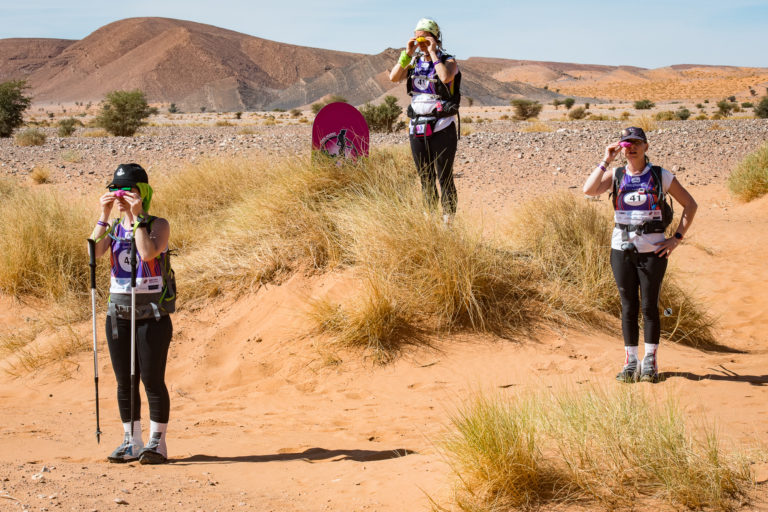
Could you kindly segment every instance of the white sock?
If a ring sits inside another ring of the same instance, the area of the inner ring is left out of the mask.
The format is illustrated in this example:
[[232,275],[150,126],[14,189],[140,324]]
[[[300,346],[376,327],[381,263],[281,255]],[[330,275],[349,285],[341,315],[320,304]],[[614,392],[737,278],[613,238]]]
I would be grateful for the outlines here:
[[150,439],[156,438],[158,433],[159,435],[158,449],[157,451],[167,458],[167,446],[166,441],[167,423],[158,423],[150,420]]
[[625,355],[626,353],[625,361],[625,365],[626,365],[633,361],[637,362],[638,356],[638,346],[625,346]]
[[657,352],[659,344],[649,344],[644,344],[645,354],[644,359],[650,357],[652,358],[654,370],[657,370],[658,366],[657,359]]
[[[139,420],[134,421],[133,436],[133,440],[134,444],[140,447],[143,446],[141,421]],[[123,422],[124,433],[130,433],[130,421],[128,422]]]

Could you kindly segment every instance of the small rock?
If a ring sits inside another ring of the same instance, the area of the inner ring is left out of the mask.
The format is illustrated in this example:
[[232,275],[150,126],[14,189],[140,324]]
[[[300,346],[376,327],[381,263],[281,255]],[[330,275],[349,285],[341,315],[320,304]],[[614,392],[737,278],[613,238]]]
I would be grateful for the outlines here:
[[115,498],[114,501],[116,504],[121,505],[128,505],[128,502],[122,498]]

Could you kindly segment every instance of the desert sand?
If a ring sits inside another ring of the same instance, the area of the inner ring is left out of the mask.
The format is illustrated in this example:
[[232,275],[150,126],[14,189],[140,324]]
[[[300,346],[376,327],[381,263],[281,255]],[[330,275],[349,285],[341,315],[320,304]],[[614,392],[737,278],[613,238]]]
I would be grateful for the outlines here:
[[[560,329],[542,324],[533,337],[511,341],[461,333],[434,336],[432,348],[410,348],[391,364],[378,365],[356,352],[332,351],[314,334],[304,313],[311,298],[344,296],[357,286],[354,276],[344,272],[319,275],[296,274],[280,286],[266,286],[244,297],[219,299],[196,311],[183,310],[174,316],[175,332],[167,371],[172,407],[168,438],[170,464],[157,467],[107,464],[105,458],[123,438],[115,401],[115,385],[102,332],[98,332],[102,444],[96,444],[92,354],[83,352],[64,365],[17,378],[0,373],[3,421],[0,425],[0,510],[116,510],[118,499],[137,510],[378,511],[429,511],[429,497],[444,504],[451,491],[450,467],[438,447],[454,408],[480,391],[515,395],[525,389],[550,386],[619,385],[614,379],[624,357],[618,321],[607,331]],[[691,288],[718,319],[718,338],[731,352],[709,352],[663,342],[659,355],[663,383],[637,384],[659,397],[676,396],[694,427],[700,421],[716,422],[725,442],[747,447],[768,441],[768,348],[766,344],[768,275],[762,255],[768,250],[768,197],[746,205],[735,202],[724,186],[729,171],[746,153],[768,138],[768,125],[763,121],[727,121],[712,131],[710,122],[669,123],[648,136],[658,148],[656,162],[673,169],[701,205],[690,234],[671,259],[684,286]],[[457,164],[460,215],[483,216],[488,230],[502,229],[505,218],[520,202],[552,189],[578,189],[619,125],[597,122],[574,123],[562,132],[520,133],[516,123],[496,121],[473,126],[474,133],[460,142]],[[2,155],[14,154],[15,165],[2,167],[8,177],[23,181],[37,154],[56,159],[74,144],[91,144],[82,161],[54,168],[52,187],[69,187],[85,195],[102,186],[117,160],[153,161],[156,171],[174,172],[173,160],[199,157],[201,144],[220,156],[230,155],[244,138],[243,155],[285,139],[285,152],[303,152],[309,132],[307,126],[271,126],[239,139],[233,128],[187,128],[208,131],[206,137],[190,131],[190,145],[175,146],[167,161],[160,157],[172,140],[188,140],[177,133],[136,138],[52,139],[42,148],[12,148],[10,141],[0,141]],[[5,327],[22,326],[26,318],[41,314],[46,306],[0,297],[0,321]],[[764,486],[758,487],[756,500],[746,510],[768,510]],[[374,137],[374,144],[404,144],[404,134]],[[758,482],[768,482],[768,463],[753,466]],[[90,322],[72,326],[78,336],[90,339]]]

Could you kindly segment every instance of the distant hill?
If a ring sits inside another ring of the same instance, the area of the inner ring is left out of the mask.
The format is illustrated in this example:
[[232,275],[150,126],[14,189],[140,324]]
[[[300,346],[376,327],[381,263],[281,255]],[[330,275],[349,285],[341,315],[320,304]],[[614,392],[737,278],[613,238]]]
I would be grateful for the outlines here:
[[[388,49],[376,55],[369,55],[312,48],[276,42],[200,23],[164,18],[130,18],[106,25],[79,41],[59,39],[0,39],[0,80],[27,79],[35,104],[49,104],[100,101],[109,90],[141,88],[152,103],[175,103],[184,111],[219,111],[288,109],[308,105],[332,94],[341,95],[356,105],[379,100],[388,93],[405,99],[405,86],[388,81],[389,71],[397,59],[400,50]],[[478,105],[508,105],[511,98],[524,97],[546,102],[565,94],[585,98],[635,98],[640,95],[652,99],[676,98],[675,94],[719,94],[721,90],[741,96],[768,79],[768,70],[717,66],[681,65],[652,70],[628,66],[612,66],[478,57],[458,61],[463,75],[462,94]],[[677,83],[685,84],[677,93]]]

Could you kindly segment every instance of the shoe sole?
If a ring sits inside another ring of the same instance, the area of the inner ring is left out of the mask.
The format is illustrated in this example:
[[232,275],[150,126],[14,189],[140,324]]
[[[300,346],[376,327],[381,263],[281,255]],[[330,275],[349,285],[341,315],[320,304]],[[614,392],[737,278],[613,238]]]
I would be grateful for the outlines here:
[[168,463],[167,462],[168,459],[161,454],[153,451],[146,451],[139,456],[139,460],[140,464],[147,465],[155,465]]
[[115,463],[119,464],[133,462],[134,462],[140,459],[137,457],[131,458],[113,457],[109,456],[107,460],[111,463]]
[[659,381],[658,375],[642,375],[640,378],[640,382],[658,383]]

